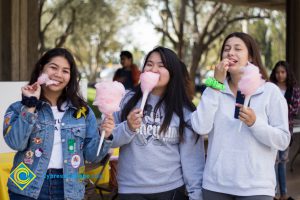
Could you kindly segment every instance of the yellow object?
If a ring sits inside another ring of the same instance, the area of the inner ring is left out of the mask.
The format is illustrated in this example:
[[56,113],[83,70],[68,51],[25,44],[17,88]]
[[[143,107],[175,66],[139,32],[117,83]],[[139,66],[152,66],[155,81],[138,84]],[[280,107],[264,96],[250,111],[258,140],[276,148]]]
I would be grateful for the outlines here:
[[87,112],[86,114],[87,110],[86,107],[82,107],[77,111],[76,115],[76,119],[78,119],[82,117],[83,115],[85,119],[86,117]]
[[15,153],[0,153],[0,199],[3,200],[9,200],[8,192],[7,183],[9,176],[11,168],[12,168],[13,162],[14,157]]
[[[10,171],[13,165],[13,161],[15,153],[0,153],[0,200],[9,200],[8,192],[7,183],[9,177]],[[106,165],[102,177],[98,183],[98,184],[107,183],[109,182],[109,165]],[[87,173],[86,171],[86,174],[88,174],[93,178],[90,178],[94,181],[97,179],[92,177],[94,176],[94,177],[99,173],[102,168],[103,167],[99,167],[99,168],[90,171]],[[118,157],[119,153],[119,148],[114,148],[113,150],[112,157]]]
[[[95,183],[97,179],[98,174],[99,174],[103,167],[102,166],[95,169],[91,170],[87,172],[86,171],[86,175],[89,175],[90,176],[90,180],[91,180]],[[105,168],[103,172],[102,176],[98,182],[98,184],[108,183],[109,181],[109,166],[107,165],[104,166]]]
[[[20,190],[24,190],[36,177],[36,175],[22,162],[10,173],[10,177],[9,178],[17,185]],[[26,176],[24,177],[20,175],[22,174],[26,174]]]
[[[102,176],[98,182],[98,184],[102,184],[110,182],[109,181],[110,176],[109,169],[110,171],[109,167],[109,163],[105,166],[104,166],[105,168],[103,172]],[[89,175],[90,175],[91,178],[90,178],[94,183],[97,179],[97,175],[99,174],[103,167],[101,167],[103,166],[99,167],[95,169],[91,170],[85,173]],[[112,157],[118,157],[119,153],[119,148],[110,149],[112,150]]]

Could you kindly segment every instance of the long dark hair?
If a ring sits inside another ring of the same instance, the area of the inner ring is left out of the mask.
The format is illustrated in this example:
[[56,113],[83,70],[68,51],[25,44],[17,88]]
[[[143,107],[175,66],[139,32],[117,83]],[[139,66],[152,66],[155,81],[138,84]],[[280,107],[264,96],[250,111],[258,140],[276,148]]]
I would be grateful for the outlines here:
[[285,69],[286,73],[286,89],[285,98],[286,98],[288,103],[290,104],[291,103],[291,99],[294,86],[297,84],[296,80],[288,63],[288,62],[281,60],[277,62],[272,70],[270,77],[270,81],[276,84],[277,86],[278,82],[278,81],[276,77],[276,71],[277,71],[279,67],[283,67]]
[[[184,108],[193,111],[196,109],[194,104],[192,103],[189,92],[191,92],[188,87],[191,85],[189,75],[185,65],[181,62],[177,55],[171,50],[167,48],[159,46],[149,52],[145,58],[143,69],[144,70],[147,61],[152,53],[156,52],[160,54],[163,63],[165,67],[168,71],[170,75],[170,79],[168,83],[165,91],[156,105],[153,112],[157,112],[160,106],[164,103],[164,110],[165,116],[159,132],[161,134],[165,132],[168,129],[174,113],[179,117],[180,121],[179,128],[179,133],[180,139],[182,142],[184,129],[186,127],[191,128],[184,119]],[[135,93],[129,100],[123,108],[121,117],[122,121],[126,120],[127,116],[141,98],[142,97],[142,93],[140,85],[138,85]]]
[[[70,66],[70,78],[69,82],[59,97],[57,101],[57,106],[60,111],[62,111],[61,107],[62,103],[66,101],[70,101],[74,107],[78,109],[83,106],[87,107],[86,103],[83,99],[79,92],[79,83],[80,79],[76,64],[74,59],[72,55],[67,49],[61,48],[53,48],[42,55],[42,57],[38,60],[32,73],[31,76],[29,83],[30,85],[36,82],[43,70],[45,65],[51,61],[54,57],[63,57],[66,59]],[[40,99],[49,102],[44,95],[44,92],[42,88]]]
[[287,77],[286,78],[286,84],[287,88],[291,88],[295,86],[296,84],[296,80],[289,66],[288,62],[281,60],[277,62],[272,70],[270,77],[270,81],[276,84],[278,83],[278,81],[276,77],[276,72],[279,67],[283,67],[285,69]]
[[252,64],[253,64],[258,67],[263,79],[268,80],[268,76],[266,70],[263,65],[262,63],[260,51],[258,46],[254,39],[249,35],[245,33],[241,32],[233,32],[226,37],[222,45],[220,56],[221,60],[223,59],[222,56],[223,50],[224,52],[225,45],[228,39],[233,38],[231,37],[236,37],[242,40],[245,44],[248,50],[248,53],[249,55],[252,59]]

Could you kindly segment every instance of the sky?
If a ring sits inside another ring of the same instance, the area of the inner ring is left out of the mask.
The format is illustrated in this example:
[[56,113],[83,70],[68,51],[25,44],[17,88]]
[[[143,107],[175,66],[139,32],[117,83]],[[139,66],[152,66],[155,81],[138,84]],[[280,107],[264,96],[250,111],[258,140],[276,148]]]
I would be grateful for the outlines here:
[[146,52],[148,52],[158,45],[161,37],[161,35],[154,30],[153,26],[145,17],[141,17],[140,19],[127,27],[121,30],[119,39],[123,42],[123,41],[126,42],[126,39],[131,39],[132,43],[128,43],[125,45],[123,49],[133,50],[134,46],[138,47],[141,51]]

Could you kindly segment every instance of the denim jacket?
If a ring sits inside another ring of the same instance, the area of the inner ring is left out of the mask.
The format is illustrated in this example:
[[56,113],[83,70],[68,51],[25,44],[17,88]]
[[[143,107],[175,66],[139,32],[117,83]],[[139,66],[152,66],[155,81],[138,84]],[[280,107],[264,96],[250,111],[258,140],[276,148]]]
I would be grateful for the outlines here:
[[[13,182],[9,178],[8,183],[8,187],[10,191],[37,199],[40,193],[45,177],[52,151],[54,136],[55,120],[50,105],[44,101],[41,106],[34,114],[26,111],[26,107],[19,102],[14,102],[8,109],[5,115],[3,132],[5,140],[9,147],[17,151],[11,172],[22,162],[27,161],[25,165],[36,175],[36,178],[22,190]],[[99,162],[107,153],[111,145],[111,141],[105,140],[102,147],[101,152],[97,158],[96,154],[100,138],[98,131],[96,119],[93,111],[89,108],[88,114],[75,117],[74,115],[78,110],[70,104],[65,108],[65,112],[61,122],[61,137],[63,154],[64,190],[64,199],[84,199],[85,187],[84,182],[78,177],[83,177],[84,169],[84,161],[93,162]],[[73,141],[74,151],[69,150],[68,141]],[[77,157],[77,164],[74,166],[74,158]],[[37,154],[37,150],[42,154]]]

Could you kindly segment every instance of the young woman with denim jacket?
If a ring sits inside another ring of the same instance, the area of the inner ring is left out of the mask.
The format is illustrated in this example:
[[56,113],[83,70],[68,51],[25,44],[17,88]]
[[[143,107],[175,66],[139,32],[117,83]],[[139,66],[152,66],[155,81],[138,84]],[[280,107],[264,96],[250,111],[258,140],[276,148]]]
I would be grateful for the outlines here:
[[[85,191],[84,180],[84,161],[95,162],[99,162],[107,153],[111,144],[111,140],[106,140],[99,156],[96,156],[97,149],[99,142],[99,133],[95,116],[93,112],[79,94],[78,73],[74,59],[70,52],[62,48],[56,48],[50,50],[43,55],[37,63],[31,77],[29,84],[22,88],[22,101],[15,102],[6,111],[4,123],[4,138],[7,144],[13,149],[17,151],[15,156],[11,175],[8,181],[8,186],[10,199],[83,199]],[[104,122],[101,127],[106,133],[105,138],[109,138],[114,127],[113,117],[109,116]],[[38,85],[37,80],[42,73],[47,74],[51,80],[57,82],[55,85]]]
[[[291,134],[293,134],[293,120],[298,113],[300,100],[300,89],[297,85],[293,74],[290,70],[288,63],[285,61],[278,61],[272,71],[270,77],[270,81],[276,84],[280,89],[286,100],[288,105],[289,121],[289,129]],[[274,199],[287,200],[292,200],[292,197],[288,197],[287,193],[286,178],[286,164],[288,160],[288,156],[289,148],[288,148],[283,151],[278,151],[276,166],[277,184],[277,197]]]

